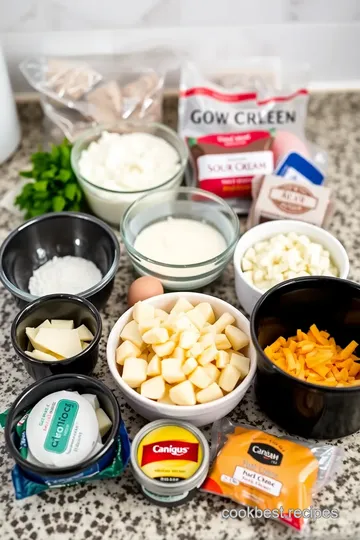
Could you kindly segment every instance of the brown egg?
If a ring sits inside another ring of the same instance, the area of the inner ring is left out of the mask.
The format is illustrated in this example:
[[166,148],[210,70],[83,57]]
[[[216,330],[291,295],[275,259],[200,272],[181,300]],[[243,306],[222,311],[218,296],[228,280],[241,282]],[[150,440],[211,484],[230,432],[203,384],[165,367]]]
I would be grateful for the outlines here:
[[129,307],[133,306],[136,302],[144,300],[151,297],[163,294],[164,290],[161,282],[157,278],[149,276],[144,276],[137,279],[130,285],[128,293],[128,305]]

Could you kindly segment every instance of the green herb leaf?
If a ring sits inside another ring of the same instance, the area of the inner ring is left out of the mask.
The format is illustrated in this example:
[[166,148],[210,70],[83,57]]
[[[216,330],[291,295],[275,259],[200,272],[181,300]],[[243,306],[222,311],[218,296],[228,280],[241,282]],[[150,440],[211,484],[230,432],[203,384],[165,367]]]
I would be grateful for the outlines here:
[[71,166],[71,145],[66,139],[59,145],[52,145],[49,152],[44,152],[41,147],[31,156],[32,170],[21,171],[20,175],[26,178],[30,178],[35,181],[29,183],[24,186],[20,194],[15,198],[15,204],[25,211],[26,218],[30,218],[48,212],[54,211],[59,212],[65,210],[82,210],[84,207],[84,198],[82,190],[77,181],[76,176]]
[[73,201],[76,196],[77,196],[78,190],[78,186],[75,184],[71,183],[66,185],[64,190],[65,196],[65,197],[71,201]]
[[65,209],[66,201],[61,195],[56,195],[52,200],[52,207],[54,212],[60,212]]

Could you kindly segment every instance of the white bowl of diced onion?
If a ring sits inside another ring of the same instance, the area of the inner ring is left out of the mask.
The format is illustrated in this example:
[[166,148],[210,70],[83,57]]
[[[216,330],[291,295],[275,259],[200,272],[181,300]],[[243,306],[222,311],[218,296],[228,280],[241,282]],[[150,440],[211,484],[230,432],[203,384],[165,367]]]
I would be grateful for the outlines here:
[[347,279],[349,272],[349,261],[348,256],[343,246],[332,234],[321,228],[305,222],[293,220],[276,220],[263,223],[252,228],[241,237],[235,249],[233,258],[235,277],[235,286],[238,299],[245,311],[250,314],[258,300],[264,292],[282,281],[310,275],[320,275],[336,277]]
[[[124,328],[133,318],[133,306],[121,316],[112,329],[108,339],[107,348],[107,361],[112,375],[119,387],[127,403],[139,414],[149,420],[153,420],[165,418],[188,421],[197,426],[202,426],[213,422],[224,417],[234,409],[243,398],[251,384],[256,372],[256,357],[254,347],[251,342],[242,350],[250,362],[248,374],[234,389],[222,397],[206,403],[198,403],[194,405],[177,405],[159,402],[145,397],[125,382],[120,374],[116,360],[116,351],[119,346],[120,336]],[[155,308],[163,310],[169,313],[179,299],[184,298],[194,306],[203,303],[210,303],[217,320],[223,314],[230,314],[235,320],[232,324],[244,332],[250,338],[249,320],[238,310],[226,302],[215,297],[195,292],[174,292],[147,299],[142,303],[151,305]]]

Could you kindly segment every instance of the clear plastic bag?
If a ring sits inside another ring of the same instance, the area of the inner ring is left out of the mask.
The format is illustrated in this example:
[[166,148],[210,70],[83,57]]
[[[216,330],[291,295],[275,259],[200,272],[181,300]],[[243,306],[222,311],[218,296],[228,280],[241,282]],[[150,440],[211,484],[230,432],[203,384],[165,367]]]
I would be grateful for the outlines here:
[[[214,423],[212,428],[211,449],[210,456],[212,463],[208,476],[201,489],[230,499],[246,507],[253,507],[272,513],[268,517],[265,512],[263,516],[277,519],[299,531],[306,529],[308,518],[305,511],[312,508],[312,497],[331,481],[341,466],[342,452],[339,447],[329,445],[312,443],[288,437],[277,437],[245,424],[236,424],[225,418]],[[294,515],[295,510],[301,511],[301,516]]]
[[40,93],[42,106],[47,120],[46,126],[50,133],[50,139],[57,143],[66,136],[71,142],[84,131],[98,124],[115,124],[119,121],[129,119],[141,122],[161,121],[164,80],[167,71],[177,67],[177,55],[171,51],[161,47],[147,50],[108,56],[100,55],[96,56],[63,58],[55,57],[39,57],[24,60],[20,65],[20,69],[31,86]]

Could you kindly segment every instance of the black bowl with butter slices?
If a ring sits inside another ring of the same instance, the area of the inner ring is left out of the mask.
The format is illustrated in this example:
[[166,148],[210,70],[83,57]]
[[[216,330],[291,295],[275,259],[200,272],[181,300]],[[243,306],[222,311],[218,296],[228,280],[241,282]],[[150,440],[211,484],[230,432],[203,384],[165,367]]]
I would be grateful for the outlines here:
[[87,300],[77,296],[66,294],[56,294],[42,297],[25,307],[14,319],[11,329],[11,341],[17,355],[22,361],[28,374],[36,380],[52,375],[68,373],[78,373],[87,375],[92,373],[97,363],[99,346],[102,330],[101,316],[95,307]]

